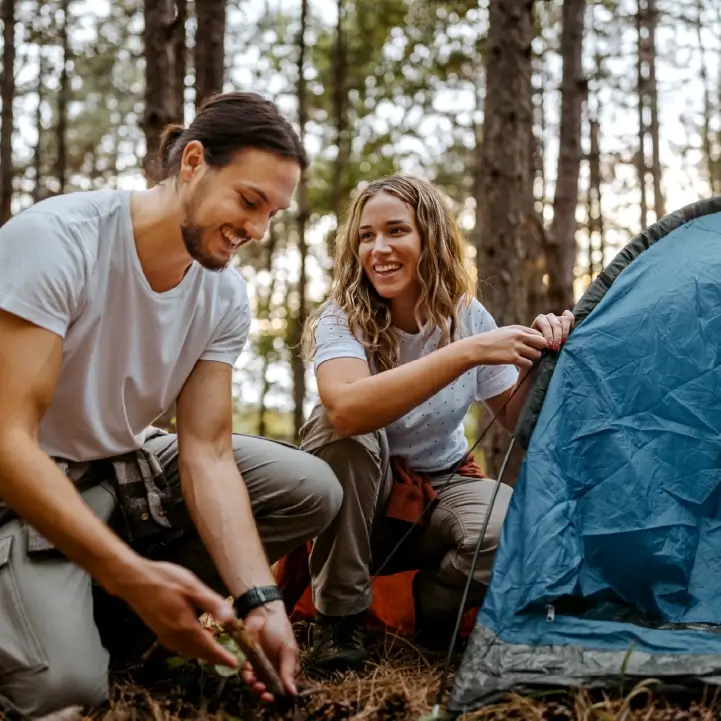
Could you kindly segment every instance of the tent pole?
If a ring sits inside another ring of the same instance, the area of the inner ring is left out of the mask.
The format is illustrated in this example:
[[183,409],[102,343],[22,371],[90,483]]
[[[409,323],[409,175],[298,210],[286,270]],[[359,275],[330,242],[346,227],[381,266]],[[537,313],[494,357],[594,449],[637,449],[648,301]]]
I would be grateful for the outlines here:
[[490,521],[492,510],[516,440],[515,434],[511,440],[496,481],[494,486],[494,490],[485,515],[483,524],[474,550],[474,554],[471,566],[471,571],[468,575],[459,607],[455,626],[444,665],[442,675],[431,714],[425,719],[438,719],[440,711],[453,653],[465,610],[465,606],[469,592],[481,547]]

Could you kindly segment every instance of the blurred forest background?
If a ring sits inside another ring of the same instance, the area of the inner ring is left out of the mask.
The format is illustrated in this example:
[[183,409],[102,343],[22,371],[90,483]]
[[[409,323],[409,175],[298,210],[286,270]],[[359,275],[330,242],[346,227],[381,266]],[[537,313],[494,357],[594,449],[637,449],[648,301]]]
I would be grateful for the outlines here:
[[[145,188],[163,125],[191,120],[197,102],[216,90],[257,90],[278,103],[301,133],[313,161],[291,209],[276,219],[264,243],[243,249],[237,260],[251,288],[255,316],[250,341],[237,369],[236,429],[292,441],[316,397],[312,371],[295,352],[304,315],[327,293],[334,231],[354,190],[364,181],[399,169],[431,178],[442,187],[467,233],[469,266],[478,269],[479,296],[500,324],[530,323],[536,313],[567,309],[623,244],[659,216],[721,190],[721,0],[348,0],[1,0],[3,26],[0,161],[0,221],[53,194],[93,188]],[[499,437],[486,444],[486,460],[493,471],[504,442]],[[484,421],[482,408],[468,415],[469,438]]]

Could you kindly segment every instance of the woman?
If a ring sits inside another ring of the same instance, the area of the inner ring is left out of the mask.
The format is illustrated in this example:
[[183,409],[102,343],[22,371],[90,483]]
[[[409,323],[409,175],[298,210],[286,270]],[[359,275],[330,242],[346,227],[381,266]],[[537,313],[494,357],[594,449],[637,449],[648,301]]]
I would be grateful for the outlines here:
[[[313,359],[320,401],[301,432],[301,448],[328,462],[344,489],[343,505],[332,525],[315,541],[310,559],[313,600],[317,612],[311,660],[318,669],[358,668],[366,658],[364,643],[365,614],[371,603],[370,578],[412,520],[419,518],[418,487],[427,500],[437,495],[437,505],[407,541],[392,571],[419,569],[414,579],[417,628],[448,636],[456,618],[467,574],[473,571],[469,608],[480,602],[491,571],[492,560],[511,493],[510,486],[500,486],[476,568],[471,570],[472,556],[494,486],[469,456],[462,422],[473,402],[482,401],[507,429],[513,429],[529,382],[504,406],[520,380],[546,348],[559,350],[574,322],[572,313],[539,315],[530,328],[519,326],[499,327],[474,295],[474,284],[465,266],[463,235],[435,186],[420,179],[398,175],[368,183],[351,205],[346,225],[337,239],[334,266],[337,274],[328,300],[309,319],[304,335],[308,356]],[[459,472],[447,483],[451,469],[465,457]]]

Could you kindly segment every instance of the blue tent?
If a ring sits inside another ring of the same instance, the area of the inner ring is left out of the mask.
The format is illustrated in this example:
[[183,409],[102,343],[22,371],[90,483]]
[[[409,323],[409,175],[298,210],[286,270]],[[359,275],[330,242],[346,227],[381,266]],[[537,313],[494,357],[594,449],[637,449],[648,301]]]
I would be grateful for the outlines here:
[[488,592],[458,672],[448,706],[455,713],[496,701],[509,690],[524,693],[549,687],[609,687],[653,677],[671,686],[690,683],[721,684],[721,198],[712,198],[673,212],[635,238],[601,273],[574,309],[578,324],[560,353],[543,359],[516,433],[526,453],[503,530]]

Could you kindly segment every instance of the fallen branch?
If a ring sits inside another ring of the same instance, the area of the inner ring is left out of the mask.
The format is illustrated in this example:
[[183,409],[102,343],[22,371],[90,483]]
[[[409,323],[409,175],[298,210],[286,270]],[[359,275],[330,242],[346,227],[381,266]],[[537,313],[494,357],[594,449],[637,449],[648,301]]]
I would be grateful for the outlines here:
[[286,691],[277,673],[255,638],[247,632],[242,621],[237,618],[232,621],[222,625],[223,628],[233,639],[250,663],[258,680],[263,683],[274,697],[279,698],[286,695]]

